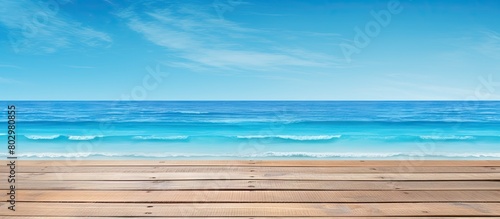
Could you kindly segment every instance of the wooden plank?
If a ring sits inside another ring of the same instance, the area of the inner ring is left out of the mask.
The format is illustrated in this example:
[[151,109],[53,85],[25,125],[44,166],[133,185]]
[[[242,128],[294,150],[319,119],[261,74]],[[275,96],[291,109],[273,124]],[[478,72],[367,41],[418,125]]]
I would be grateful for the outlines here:
[[[311,172],[310,167],[264,167],[256,166],[252,167],[240,166],[156,166],[103,166],[99,167],[93,166],[19,166],[16,171],[19,173],[54,173],[58,172],[63,173],[67,172],[78,173],[93,173],[97,172],[104,173],[125,172],[132,173],[136,172],[145,173],[172,172],[253,172]],[[403,167],[391,167],[315,167],[313,172],[322,173],[500,173],[500,167],[465,166],[465,167],[454,166],[446,167],[439,166],[435,167],[431,166]],[[0,166],[0,173],[4,173],[8,172],[8,166]]]
[[[397,202],[401,203],[410,202],[500,202],[500,191],[72,191],[22,190],[17,192],[18,202],[81,202],[104,203],[188,203],[303,203],[317,203],[321,202],[328,203],[374,203]],[[7,190],[0,190],[0,198],[3,200],[8,200]]]
[[45,160],[17,160],[19,166],[329,166],[336,166],[340,167],[345,166],[377,167],[386,166],[406,167],[425,166],[500,166],[500,160],[422,160],[410,158],[406,160],[320,160],[238,160],[206,160],[202,161],[196,160],[59,160],[53,161]]
[[274,216],[286,217],[290,216],[299,217],[324,216],[433,216],[500,216],[500,203],[397,203],[399,204],[389,203],[337,204],[313,203],[233,203],[187,204],[183,203],[179,204],[128,204],[108,203],[104,204],[100,203],[43,203],[33,202],[19,203],[15,212],[6,210],[7,203],[0,202],[1,215],[8,216],[12,215],[23,216],[120,216],[131,216],[135,217],[142,216],[164,216],[185,217],[196,216],[200,217],[209,216],[228,216],[232,217],[239,216],[243,217]]
[[[177,218],[181,217],[216,218],[301,218],[305,217],[330,218],[388,218],[433,218],[500,217],[500,180],[499,161],[430,161],[405,163],[405,161],[226,161],[80,161],[75,162],[61,161],[22,161],[17,162],[16,185],[17,210],[13,212],[7,210],[7,202],[0,202],[0,218],[45,218],[100,217],[104,218],[119,217],[164,217]],[[0,186],[0,198],[6,200],[7,184],[3,182]],[[7,176],[7,166],[0,165],[0,179]]]
[[[251,180],[255,179],[278,180],[406,180],[415,181],[428,180],[432,181],[441,180],[471,180],[475,181],[496,180],[500,180],[500,173],[408,173],[388,173],[360,174],[340,173],[334,174],[316,173],[312,170],[308,173],[245,173],[237,172],[215,173],[107,173],[103,174],[91,173],[23,173],[17,174],[18,181],[62,180],[60,181],[77,180],[84,181],[107,180],[113,181],[130,180],[186,180],[209,179],[217,180],[221,179],[226,180]],[[8,175],[1,173],[0,178],[7,178]]]
[[[133,190],[161,191],[174,190],[288,190],[347,191],[351,190],[368,191],[384,191],[391,190],[408,191],[431,190],[495,190],[500,191],[500,181],[285,181],[263,180],[205,180],[183,181],[29,181],[21,180],[17,182],[17,190]],[[8,189],[8,183],[1,183],[0,189]]]
[[[433,217],[428,217],[422,216],[424,217],[392,217],[389,219],[490,219],[493,217]],[[39,217],[17,216],[12,216],[4,217],[0,216],[0,219],[7,219],[11,218],[20,219],[44,219],[48,218],[57,219],[80,219],[84,217]],[[387,219],[387,217],[335,217],[335,219]],[[176,219],[205,219],[208,217],[163,217],[161,218]],[[209,217],[209,219],[249,219],[244,217]],[[284,217],[250,217],[253,219],[269,219],[284,218]],[[307,219],[320,219],[333,218],[330,216],[323,217],[307,217]],[[123,217],[129,219],[150,218],[152,217]],[[122,217],[99,217],[101,219],[105,219],[122,218]],[[305,217],[285,217],[290,219],[302,219]]]

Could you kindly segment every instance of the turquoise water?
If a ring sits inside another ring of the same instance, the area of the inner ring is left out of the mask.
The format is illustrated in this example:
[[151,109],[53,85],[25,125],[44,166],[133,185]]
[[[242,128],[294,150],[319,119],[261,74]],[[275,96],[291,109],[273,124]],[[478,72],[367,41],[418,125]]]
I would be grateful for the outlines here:
[[[363,102],[208,102],[115,102],[111,101],[91,102],[51,102],[16,101],[2,103],[4,107],[2,117],[7,127],[7,105],[15,105],[17,109],[17,156],[23,159],[398,159],[402,158],[437,159],[500,159],[500,102],[404,102],[367,101]],[[0,134],[0,139],[7,143],[6,132]],[[0,154],[3,158],[7,157],[7,146]]]

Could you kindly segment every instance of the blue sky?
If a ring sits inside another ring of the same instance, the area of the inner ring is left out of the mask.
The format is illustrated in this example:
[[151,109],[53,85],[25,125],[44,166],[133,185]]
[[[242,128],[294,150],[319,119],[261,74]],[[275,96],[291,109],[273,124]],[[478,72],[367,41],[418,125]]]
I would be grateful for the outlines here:
[[381,1],[289,0],[276,1],[250,0],[160,1],[72,0],[15,1],[0,0],[0,90],[3,99],[16,100],[267,100],[453,100],[476,99],[483,100],[500,99],[500,1],[390,0]]

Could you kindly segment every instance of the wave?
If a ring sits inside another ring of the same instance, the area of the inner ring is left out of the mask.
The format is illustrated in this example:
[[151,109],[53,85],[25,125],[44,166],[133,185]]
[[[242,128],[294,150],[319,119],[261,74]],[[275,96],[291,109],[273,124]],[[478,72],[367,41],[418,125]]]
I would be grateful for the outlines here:
[[27,139],[36,140],[51,140],[56,139],[62,136],[58,135],[49,135],[45,136],[39,135],[27,135],[25,136]]
[[209,112],[197,111],[171,111],[171,113],[187,114],[209,114]]
[[140,141],[155,140],[173,141],[174,140],[185,140],[193,138],[201,140],[205,140],[209,138],[219,138],[236,140],[247,139],[267,139],[297,141],[323,141],[336,139],[340,139],[343,135],[267,135],[259,135],[237,136],[194,136],[180,135],[168,136],[146,135],[127,135],[121,136],[85,135],[80,136],[74,135],[67,136],[65,135],[55,135],[47,136],[31,135],[27,135],[26,138],[30,140],[62,140],[81,141],[85,141],[94,140],[98,138],[104,140]]
[[106,135],[108,136],[102,135],[24,135],[25,138],[32,141],[36,141],[40,140],[47,141],[51,140],[56,141],[66,141],[64,140],[73,141],[89,141],[98,139],[101,140],[108,140],[131,141],[139,141],[144,140],[142,141],[153,140],[184,140],[189,139],[190,136],[181,136],[183,135],[175,136],[157,136],[153,135],[149,136],[131,135]]
[[473,136],[457,136],[453,135],[449,136],[434,136],[430,135],[432,136],[420,136],[419,135],[420,139],[427,140],[473,140],[477,138]]
[[[403,126],[442,126],[459,125],[482,126],[486,125],[491,126],[496,126],[500,124],[500,117],[492,119],[491,118],[473,119],[460,118],[452,119],[427,119],[421,120],[407,119],[395,120],[362,118],[342,119],[325,119],[321,120],[311,119],[300,119],[295,117],[287,118],[276,118],[268,117],[258,118],[247,116],[230,117],[218,116],[205,116],[205,114],[210,115],[218,113],[196,111],[172,111],[165,114],[181,114],[179,115],[166,116],[133,117],[114,117],[110,116],[98,118],[87,118],[69,119],[65,117],[59,118],[53,117],[41,118],[37,117],[33,118],[21,118],[17,121],[28,124],[39,125],[51,124],[49,125],[98,125],[102,123],[125,124],[149,124],[153,123],[164,124],[170,124],[191,126],[202,125],[221,125],[244,124],[264,124],[297,126],[298,125],[319,125],[354,126],[365,125],[392,126],[396,125]],[[199,116],[193,118],[180,115],[203,115],[203,117]]]
[[35,141],[40,140],[47,141],[51,140],[60,141],[65,140],[78,141],[93,140],[97,138],[102,138],[105,136],[101,135],[85,135],[81,136],[73,135],[61,135],[56,134],[52,135],[24,135],[24,136],[26,139]]
[[185,140],[189,138],[189,136],[135,136],[131,138],[133,139],[142,140]]
[[251,135],[247,136],[237,136],[237,138],[242,139],[282,139],[286,140],[305,141],[314,141],[327,140],[338,139],[342,137],[342,135],[311,135],[307,136],[295,135],[275,135],[277,136],[269,135]]
[[160,135],[72,135],[54,134],[50,135],[31,134],[22,136],[30,141],[55,141],[59,142],[68,141],[87,141],[98,140],[111,142],[112,141],[128,142],[135,141],[184,141],[189,140],[203,142],[209,140],[215,140],[223,142],[254,141],[261,140],[269,143],[276,142],[301,142],[305,143],[310,142],[320,142],[347,141],[351,140],[358,141],[392,142],[393,143],[398,142],[407,143],[423,141],[446,142],[500,142],[500,136],[494,135],[432,135],[347,135],[343,134],[327,135],[238,135],[234,136],[228,135]]
[[68,136],[68,139],[71,140],[81,141],[90,140],[94,140],[96,138],[101,138],[105,136],[99,135],[90,135],[88,136]]
[[434,154],[412,153],[352,153],[318,152],[264,152],[266,153],[251,155],[258,157],[295,157],[328,158],[382,158],[405,157],[438,157],[461,158],[465,158],[470,157],[479,158],[483,157],[488,158],[500,158],[500,153],[450,153]]
[[[410,157],[435,158],[474,158],[479,159],[483,158],[496,159],[500,159],[500,153],[452,153],[430,154],[406,153],[357,153],[313,152],[275,152],[271,151],[269,152],[250,154],[229,154],[225,153],[217,154],[176,153],[105,153],[56,153],[20,153],[17,157],[32,158],[86,158],[109,157],[132,158],[201,158],[205,157],[220,158],[321,158],[325,159],[360,158],[387,159]],[[4,153],[0,153],[0,156],[8,156]]]

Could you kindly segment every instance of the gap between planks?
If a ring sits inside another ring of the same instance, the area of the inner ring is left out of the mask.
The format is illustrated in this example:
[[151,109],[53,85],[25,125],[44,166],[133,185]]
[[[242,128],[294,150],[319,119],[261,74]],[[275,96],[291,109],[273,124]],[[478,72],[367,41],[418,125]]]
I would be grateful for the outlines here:
[[[310,172],[312,167],[266,167],[256,166],[252,167],[240,166],[156,166],[102,166],[100,167],[92,166],[20,166],[15,171],[19,173],[93,173],[97,172],[104,173],[114,173],[118,172],[137,173],[180,172],[242,172],[264,172],[268,173],[279,172]],[[389,166],[387,167],[314,167],[313,171],[317,173],[500,173],[500,167],[487,167],[467,166],[463,167],[457,166],[445,167],[437,166],[395,167]],[[0,173],[9,171],[8,166],[0,166]]]
[[[351,190],[362,191],[386,191],[390,190],[409,191],[432,190],[495,190],[500,191],[500,181],[289,181],[267,180],[205,180],[183,181],[164,181],[18,181],[17,186],[18,190],[133,190],[163,191],[168,190],[271,190],[276,190],[341,191]],[[1,184],[0,189],[7,189],[8,184]]]
[[[334,174],[324,173],[314,173],[314,169],[307,173],[289,173],[283,172],[261,173],[226,172],[210,173],[113,173],[105,173],[101,174],[93,173],[19,173],[16,176],[19,181],[38,181],[49,180],[72,181],[93,181],[97,180],[108,181],[121,181],[125,180],[129,181],[134,180],[142,181],[153,180],[254,180],[258,179],[267,180],[294,180],[298,181],[317,180],[352,180],[367,181],[377,180],[382,181],[391,180],[414,181],[420,181],[425,180],[432,181],[455,180],[480,181],[491,180],[496,180],[500,179],[500,173],[373,173],[369,174],[361,173],[338,173]],[[7,178],[8,173],[0,173],[0,178]]]
[[[500,217],[500,203],[383,203],[371,203],[355,204],[339,203],[335,204],[323,203],[242,203],[174,204],[128,204],[108,203],[104,204],[100,203],[35,203],[27,202],[18,205],[16,212],[2,210],[1,215],[7,216],[11,215],[24,216],[86,216],[90,217],[97,216],[129,216],[133,217],[144,216],[199,217],[211,216],[214,217],[233,217],[237,216],[246,217],[256,217],[260,216],[275,217],[287,217],[342,216],[346,217],[381,216],[389,217],[396,216],[490,216]],[[0,209],[6,209],[7,202],[0,202]]]
[[[17,192],[18,202],[75,202],[108,203],[380,203],[433,202],[500,202],[500,191],[54,191],[40,190],[36,191],[28,190],[22,190]],[[7,190],[0,190],[2,200],[8,200]]]

